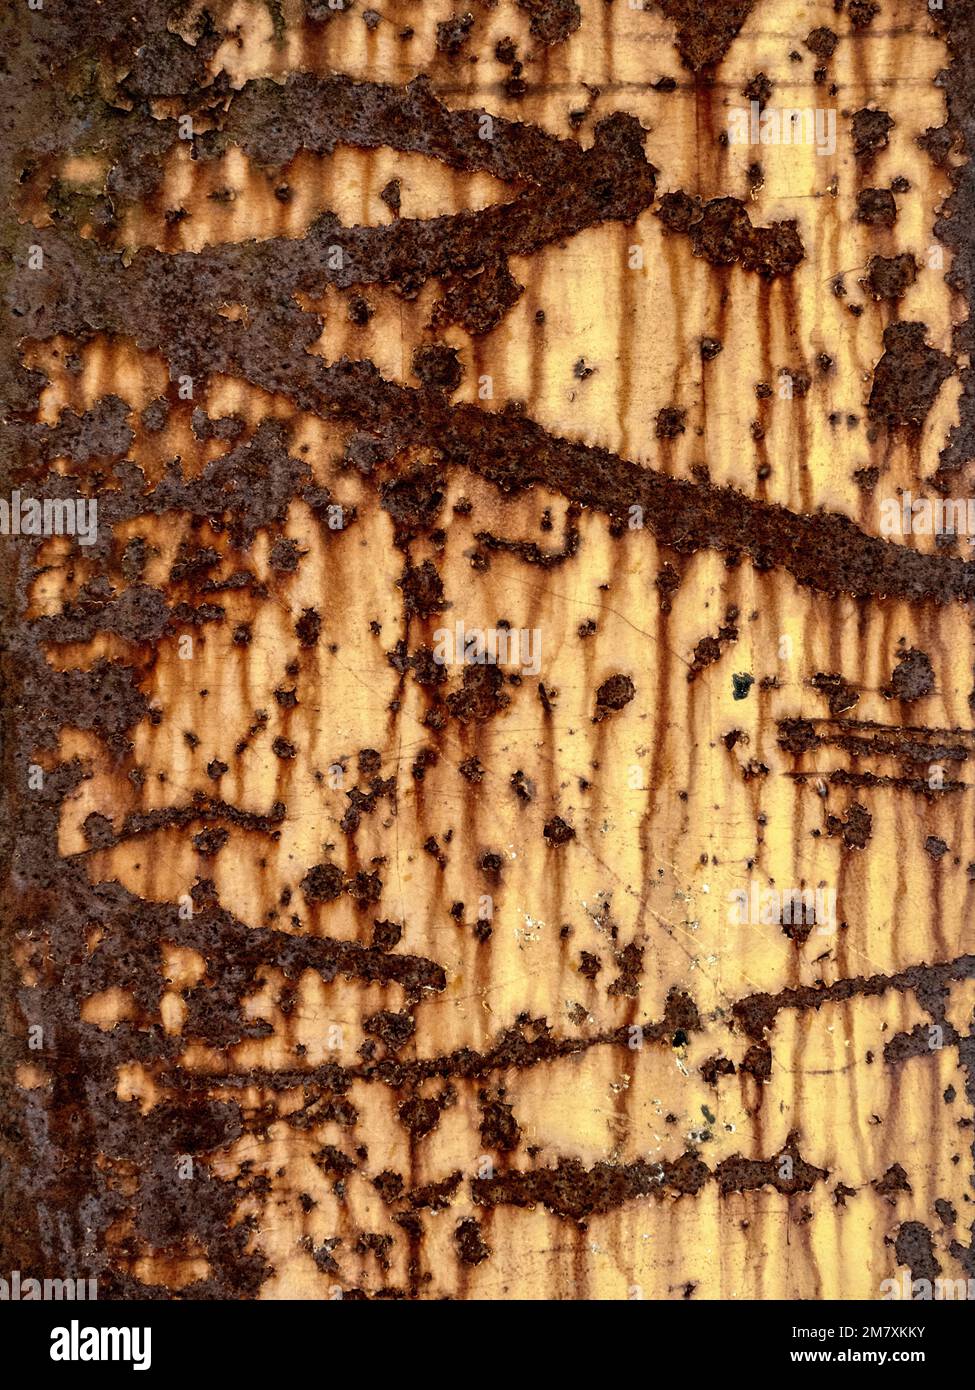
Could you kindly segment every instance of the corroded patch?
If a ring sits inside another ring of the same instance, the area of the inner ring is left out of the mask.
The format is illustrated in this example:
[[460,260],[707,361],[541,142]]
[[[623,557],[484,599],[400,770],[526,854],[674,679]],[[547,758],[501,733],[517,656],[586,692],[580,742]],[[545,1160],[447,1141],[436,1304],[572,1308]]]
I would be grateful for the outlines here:
[[6,859],[4,1217],[7,1267],[97,1278],[102,1297],[877,1298],[887,1277],[974,1277],[971,1230],[975,845],[970,819],[975,571],[967,537],[919,519],[965,515],[971,460],[971,5],[736,3],[510,0],[449,13],[440,5],[102,3],[6,11],[3,292]]

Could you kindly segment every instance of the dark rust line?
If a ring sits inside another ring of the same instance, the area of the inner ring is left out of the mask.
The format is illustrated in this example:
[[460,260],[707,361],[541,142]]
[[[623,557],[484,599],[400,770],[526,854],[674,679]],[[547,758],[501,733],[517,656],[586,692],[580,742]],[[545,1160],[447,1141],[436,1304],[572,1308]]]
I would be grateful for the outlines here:
[[735,1003],[732,1010],[736,1023],[752,1038],[761,1039],[765,1031],[773,1026],[779,1012],[787,1007],[798,1010],[819,1009],[824,1003],[839,1002],[853,998],[880,995],[891,989],[900,992],[914,991],[922,1002],[938,995],[949,982],[975,978],[975,955],[965,954],[951,961],[929,965],[918,964],[891,975],[880,974],[845,978],[828,985],[789,987],[775,994],[763,993],[753,994]]

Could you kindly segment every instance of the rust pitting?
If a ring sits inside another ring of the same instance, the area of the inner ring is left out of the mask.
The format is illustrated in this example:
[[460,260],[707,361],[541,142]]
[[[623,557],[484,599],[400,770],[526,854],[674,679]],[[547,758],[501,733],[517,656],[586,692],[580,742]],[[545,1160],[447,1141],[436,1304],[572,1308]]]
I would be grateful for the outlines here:
[[[8,296],[24,340],[118,334],[166,355],[173,376],[226,373],[290,399],[297,410],[358,430],[362,448],[348,459],[377,484],[405,557],[400,585],[406,618],[422,622],[449,603],[433,561],[414,562],[408,546],[437,522],[450,469],[477,471],[506,495],[539,485],[571,499],[561,551],[477,532],[482,549],[548,568],[576,554],[583,507],[618,519],[639,503],[658,542],[674,556],[709,547],[763,570],[777,565],[824,594],[895,595],[919,604],[972,597],[972,566],[875,540],[840,515],[794,513],[703,482],[665,477],[612,453],[559,439],[516,410],[490,414],[449,402],[462,377],[451,349],[417,361],[418,389],[386,381],[370,362],[308,360],[321,320],[298,307],[294,293],[377,283],[412,298],[429,278],[442,281],[435,320],[487,333],[523,293],[506,264],[608,219],[628,224],[654,202],[656,177],[638,121],[620,114],[598,124],[590,149],[496,117],[494,141],[477,139],[478,111],[449,111],[422,80],[403,88],[304,75],[232,90],[207,70],[223,32],[204,14],[190,44],[167,28],[168,6],[154,0],[133,17],[130,6],[105,0],[94,18],[47,12],[17,56],[16,81],[72,69],[76,53],[127,54],[121,91],[135,106],[129,114],[88,92],[75,108],[60,94],[38,131],[15,128],[6,153],[14,168],[29,143],[48,156],[96,144],[110,156],[104,193],[92,208],[95,237],[86,244],[68,212],[57,227],[28,234],[44,246],[48,272],[32,279],[15,269]],[[104,1236],[128,1208],[112,1170],[136,1167],[135,1236],[118,1253],[204,1244],[210,1271],[179,1297],[254,1296],[273,1270],[232,1217],[243,1194],[266,1197],[265,1179],[245,1169],[234,1183],[217,1178],[207,1160],[268,1123],[269,1113],[201,1094],[205,1086],[303,1091],[304,1103],[286,1121],[297,1130],[327,1119],[350,1129],[358,1117],[347,1093],[353,1081],[388,1086],[401,1095],[399,1117],[415,1142],[434,1132],[460,1081],[481,1083],[602,1047],[630,1048],[632,1024],[579,1037],[556,1037],[545,1019],[523,1019],[482,1053],[466,1046],[439,1057],[401,1058],[423,1004],[447,988],[439,963],[399,951],[400,924],[376,920],[371,944],[248,927],[219,906],[212,881],[196,879],[190,920],[84,873],[87,855],[160,830],[190,831],[203,858],[219,855],[231,830],[274,836],[288,813],[283,800],[261,814],[205,795],[162,811],[86,818],[84,856],[56,855],[60,807],[86,774],[78,760],[54,766],[36,797],[16,799],[15,886],[41,931],[33,957],[45,984],[29,1005],[58,1039],[49,1091],[16,1095],[17,1112],[44,1140],[27,1147],[14,1132],[4,1142],[26,1161],[20,1185],[35,1198],[11,1223],[12,1266],[41,1248],[72,1268],[93,1231],[102,1289],[119,1297],[174,1296],[165,1286],[141,1284],[111,1260]],[[176,138],[175,121],[148,119],[148,100],[174,95],[213,126],[194,138],[193,155],[207,160],[236,144],[257,163],[279,169],[301,149],[330,154],[338,144],[426,153],[457,170],[486,172],[518,187],[510,203],[422,223],[400,218],[385,228],[346,228],[326,214],[303,237],[181,255],[117,249],[119,207],[154,195]],[[151,488],[127,457],[133,438],[129,407],[113,395],[44,427],[32,419],[45,378],[10,359],[2,365],[14,411],[11,458],[55,496],[74,481],[51,476],[52,461],[110,464],[113,486],[98,495],[110,531],[142,516],[184,515],[246,553],[262,530],[274,537],[272,569],[293,574],[302,557],[278,532],[297,497],[319,517],[330,498],[292,449],[288,427],[267,420],[245,441],[239,420],[192,412],[193,435],[231,446],[192,479],[175,460]],[[22,695],[10,786],[21,786],[29,751],[54,749],[64,726],[93,732],[121,768],[140,720],[158,721],[145,676],[152,648],[179,627],[224,622],[219,604],[189,604],[145,583],[146,545],[128,540],[119,572],[128,585],[90,585],[58,615],[20,624],[9,641]],[[400,989],[407,1007],[374,1011],[365,1023],[377,1052],[352,1065],[187,1075],[158,1023],[163,942],[198,952],[208,966],[203,981],[182,991],[189,1035],[222,1050],[269,1035],[270,1024],[246,1016],[242,1001],[268,966],[293,985],[305,971]],[[668,1163],[580,1163],[574,1158],[470,1181],[478,1207],[538,1205],[575,1223],[649,1195],[683,1200],[714,1180],[722,1194],[771,1188],[791,1198],[830,1176],[803,1160],[794,1134],[780,1155],[705,1165],[694,1152]],[[660,218],[714,266],[737,263],[767,279],[791,274],[805,254],[794,223],[755,227],[738,199],[693,200],[678,192],[662,200]],[[734,1005],[734,1019],[753,1042],[738,1070],[768,1082],[773,1061],[767,1038],[780,1011],[907,989],[942,1023],[945,985],[975,974],[971,955],[943,964],[748,997]],[[875,373],[869,412],[889,427],[919,427],[954,364],[915,323],[894,323]],[[725,54],[752,7],[664,3],[683,62],[700,78]],[[389,1172],[375,1181],[410,1246],[409,1288],[384,1287],[382,1297],[418,1296],[423,1212],[444,1209],[464,1185],[461,1173],[421,1186]],[[850,723],[837,735],[788,729],[793,752],[833,741],[850,752],[965,761],[969,748],[924,729],[884,732]],[[344,893],[365,913],[383,894],[381,873],[321,862],[300,879],[305,905],[321,922]],[[459,724],[486,722],[509,702],[496,667],[468,669],[443,703]],[[212,579],[223,552],[202,546],[179,555],[167,582],[199,596],[230,587],[267,597],[249,570]],[[53,671],[41,647],[104,635],[133,644],[132,664],[99,658],[88,671]],[[78,1023],[77,998],[113,985],[131,991],[138,1017],[101,1034]],[[171,1096],[140,1117],[114,1094],[120,1059],[150,1063]],[[342,828],[350,835],[384,800],[393,810],[395,783],[362,757]],[[638,1025],[643,1040],[669,1047],[702,1026],[693,1000],[673,989],[660,1022]],[[564,42],[579,25],[579,7],[570,3],[522,4],[540,44]],[[483,1101],[482,1139],[503,1154],[518,1147],[520,1128],[501,1091]],[[913,1221],[898,1231],[896,1257],[926,1275],[939,1270],[928,1229]],[[633,717],[634,680],[618,672],[595,691],[594,720]],[[930,692],[923,664],[908,651],[892,674],[888,697],[909,702]],[[453,1230],[458,1260],[474,1268],[492,1255],[485,1225],[466,1217]],[[632,998],[643,964],[643,947],[634,942],[614,952],[618,975],[608,992]],[[874,258],[867,277],[878,297],[897,298],[910,269]],[[869,814],[857,802],[829,829],[853,849],[869,834]],[[853,132],[867,157],[887,143],[880,112],[857,113]],[[896,205],[888,190],[863,190],[859,205],[864,221],[892,223]],[[323,614],[306,607],[293,623],[303,653],[320,646]],[[201,1171],[190,1211],[173,1173],[177,1157],[192,1153]],[[437,467],[412,477],[401,462],[410,447],[436,441]],[[959,122],[959,81],[971,79],[953,29],[954,64],[948,87],[952,122]],[[329,1145],[315,1159],[339,1183],[357,1164]],[[361,1234],[361,1250],[388,1272],[391,1237]],[[319,1270],[334,1274],[339,1236],[307,1246]],[[968,368],[964,369],[963,423],[941,465],[960,458],[970,421]],[[665,613],[681,577],[668,560],[657,579]],[[576,833],[565,818],[551,817],[543,834],[557,848]],[[172,403],[162,396],[142,414],[148,430],[163,428]],[[14,600],[25,609],[32,559],[20,553]],[[916,1031],[889,1040],[889,1063],[915,1054]],[[849,708],[840,677],[820,686],[834,714]],[[399,657],[419,683],[430,663],[405,645]],[[323,271],[323,249],[338,244],[347,256],[341,272]],[[217,311],[227,299],[248,305],[248,322],[231,322]],[[956,206],[971,198],[968,167],[953,174]],[[876,5],[850,5],[853,28],[870,25]],[[86,958],[76,948],[93,922],[104,935]],[[954,1033],[972,1094],[971,1041]],[[461,767],[475,784],[485,772],[473,754]],[[825,61],[833,52],[821,34],[810,47]],[[229,771],[216,757],[207,765],[214,782]],[[77,1076],[85,1076],[89,1102],[78,1103]],[[321,5],[307,5],[316,23],[331,18]],[[416,1087],[437,1079],[443,1089],[423,1096]],[[676,414],[657,433],[676,438]],[[968,287],[961,254],[954,283]]]

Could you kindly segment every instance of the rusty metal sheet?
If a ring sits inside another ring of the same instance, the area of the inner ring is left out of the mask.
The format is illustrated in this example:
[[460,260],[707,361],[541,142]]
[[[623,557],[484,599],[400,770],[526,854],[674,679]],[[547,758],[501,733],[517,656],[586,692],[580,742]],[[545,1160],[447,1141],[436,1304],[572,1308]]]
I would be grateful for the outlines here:
[[975,1291],[972,1235],[975,961],[971,331],[973,6],[912,0],[579,0],[354,0],[30,2],[4,13],[4,590],[4,1258],[1,1270],[96,1280],[102,1298],[882,1300],[923,1286]]

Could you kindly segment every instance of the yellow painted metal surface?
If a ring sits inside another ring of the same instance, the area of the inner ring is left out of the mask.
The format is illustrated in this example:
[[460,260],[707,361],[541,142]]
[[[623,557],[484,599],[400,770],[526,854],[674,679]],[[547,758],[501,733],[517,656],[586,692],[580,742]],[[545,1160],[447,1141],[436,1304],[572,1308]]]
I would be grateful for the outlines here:
[[[168,631],[148,649],[110,632],[44,647],[54,669],[89,669],[100,656],[136,664],[138,686],[162,718],[137,722],[124,767],[94,731],[65,725],[43,763],[80,759],[87,773],[60,807],[58,852],[83,858],[87,878],[175,908],[204,876],[221,907],[251,929],[370,944],[375,917],[404,924],[399,950],[441,965],[446,983],[412,1004],[402,986],[263,963],[240,997],[243,1017],[270,1023],[267,1035],[216,1048],[187,1030],[184,991],[212,980],[213,962],[176,940],[163,944],[160,1030],[180,1043],[175,1061],[126,1061],[116,1091],[147,1114],[185,1087],[242,1107],[244,1132],[198,1161],[223,1180],[248,1179],[232,1217],[269,1265],[259,1296],[317,1298],[396,1288],[423,1298],[874,1299],[907,1269],[898,1233],[920,1222],[944,1278],[964,1278],[971,1217],[971,1106],[957,1040],[970,1032],[975,990],[970,973],[918,974],[973,952],[971,788],[926,794],[895,779],[929,779],[938,754],[904,765],[905,734],[971,751],[972,644],[967,604],[830,594],[704,545],[678,557],[646,527],[621,526],[541,485],[511,496],[471,470],[449,467],[438,531],[410,541],[410,562],[436,568],[449,609],[406,621],[400,586],[404,560],[373,478],[339,466],[349,430],[237,375],[213,373],[191,403],[153,433],[138,414],[169,387],[165,350],[101,332],[82,344],[66,335],[24,344],[25,361],[48,374],[38,418],[49,424],[114,392],[130,407],[131,457],[154,487],[175,455],[191,478],[235,444],[196,438],[189,411],[288,425],[290,450],[356,519],[331,533],[300,498],[241,553],[224,530],[176,511],[127,519],[115,530],[116,555],[133,536],[149,544],[142,582],[185,598],[170,572],[184,545],[213,547],[217,583],[245,568],[254,585],[220,592],[225,622]],[[453,60],[435,47],[448,4],[386,4],[374,29],[355,11],[314,26],[287,0],[278,40],[271,7],[238,2],[208,68],[239,88],[302,71],[401,85],[423,71],[447,108],[485,110],[589,146],[595,121],[623,111],[643,123],[658,196],[631,226],[607,221],[509,263],[524,293],[490,333],[428,326],[441,287],[431,279],[412,300],[376,284],[361,290],[375,311],[363,328],[348,320],[349,291],[331,286],[304,304],[324,320],[311,351],[327,361],[371,359],[387,380],[410,386],[412,350],[433,340],[455,347],[465,375],[452,400],[496,412],[514,400],[550,434],[600,447],[671,477],[709,481],[804,515],[838,511],[879,537],[881,498],[920,491],[958,414],[959,375],[947,379],[917,432],[878,429],[866,409],[886,327],[897,319],[924,322],[926,342],[946,353],[967,306],[944,283],[950,260],[933,227],[950,182],[914,138],[944,122],[945,43],[919,4],[890,0],[862,32],[829,3],[756,3],[708,80],[681,63],[673,22],[658,9],[583,1],[579,29],[545,48],[514,3],[475,7],[472,37]],[[391,221],[380,190],[399,178],[403,219],[488,207],[513,195],[501,180],[388,147],[301,154],[273,177],[236,146],[206,162],[175,142],[157,196],[122,210],[112,246],[176,252],[304,233],[324,209],[350,225]],[[538,633],[540,660],[490,718],[430,728],[431,691],[389,661],[399,638],[411,649],[453,624]],[[755,227],[794,218],[806,255],[794,273],[773,278],[710,263],[657,216],[662,195],[741,198]],[[696,1192],[670,1182],[585,1213],[485,1199],[479,1183],[571,1164],[595,1184],[688,1155],[706,1168]],[[189,805],[197,792],[259,817],[285,803],[275,836],[227,821],[227,844],[204,858],[185,824],[92,847],[85,820]],[[773,83],[771,106],[835,111],[835,148],[721,143],[744,86],[761,70]],[[210,1270],[206,1246],[186,1238],[160,1249],[122,1223],[105,1234],[110,1257],[138,1282],[188,1290]],[[363,1077],[364,1021],[381,1009],[411,1012],[416,1024],[399,1061],[452,1058],[410,1089]],[[30,617],[60,614],[100,564],[52,537],[29,591]],[[288,1122],[311,1098],[299,1074],[332,1063],[348,1068],[355,1121]],[[382,879],[380,902],[310,901],[300,884],[323,859]],[[816,923],[791,937],[779,920],[735,920],[736,893],[760,916],[765,893],[821,891]],[[502,1062],[465,1077],[459,1050],[489,1055],[505,1033],[579,1042],[557,1057]],[[906,252],[921,268],[900,302],[874,301],[859,285],[871,256]],[[852,153],[849,114],[875,103],[896,121],[867,175]],[[351,833],[340,828],[368,749],[392,783]],[[79,999],[80,1018],[95,1030],[143,1016],[124,986]],[[890,698],[898,654],[913,647],[929,657],[934,688],[914,701]],[[906,179],[893,228],[857,222],[856,191]],[[579,546],[556,566],[496,547],[482,567],[479,532],[556,551],[573,525]],[[385,1200],[373,1180],[389,1170],[410,1193],[461,1174],[443,1204]],[[839,738],[799,752],[783,746],[783,720],[801,719],[819,734],[876,738],[857,754]],[[510,1152],[485,1143],[481,1109],[500,1097],[521,1130]],[[398,1111],[408,1093],[442,1105],[431,1132],[412,1136]],[[506,96],[495,44],[515,40],[528,91]],[[596,692],[616,673],[632,679],[634,698],[597,722]],[[860,698],[834,717],[813,676],[840,673]],[[839,35],[822,82],[804,37],[820,25]],[[458,1257],[457,1224],[473,1219],[490,1254],[475,1264]],[[694,1000],[697,1024],[640,1031],[670,1017],[675,991]],[[749,1032],[737,1004],[774,995],[767,1028]],[[105,171],[66,154],[59,175],[83,187]],[[322,614],[319,644],[302,647],[294,624],[308,608]],[[683,433],[661,439],[654,423],[665,406],[686,411]],[[271,564],[281,536],[301,552],[293,573]],[[726,627],[715,659],[695,670],[697,645]],[[842,832],[857,804],[868,814],[867,843]],[[387,475],[436,459],[436,437]],[[669,564],[680,580],[668,607],[655,580]],[[560,846],[544,830],[557,815],[576,833]],[[391,1235],[384,1263],[360,1237]],[[322,1158],[328,1145],[348,1157],[347,1175]],[[780,1181],[761,1181],[746,1161],[768,1162]],[[473,756],[484,768],[478,783],[458,771]],[[486,850],[501,857],[493,878],[479,865]],[[934,554],[933,536],[902,540]],[[872,492],[854,475],[879,469]],[[945,775],[970,782],[957,758]]]

